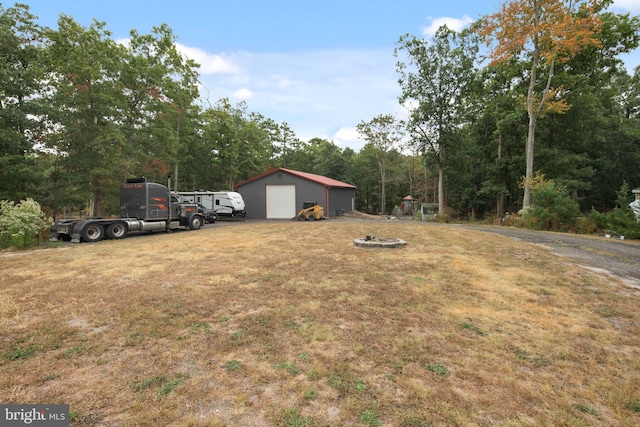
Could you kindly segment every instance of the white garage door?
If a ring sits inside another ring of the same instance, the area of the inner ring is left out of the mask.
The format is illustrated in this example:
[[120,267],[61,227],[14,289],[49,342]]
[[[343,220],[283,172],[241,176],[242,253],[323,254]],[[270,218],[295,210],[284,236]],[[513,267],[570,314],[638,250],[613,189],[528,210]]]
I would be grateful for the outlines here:
[[266,185],[266,201],[267,205],[266,212],[266,217],[269,219],[290,219],[296,216],[295,205],[295,185]]

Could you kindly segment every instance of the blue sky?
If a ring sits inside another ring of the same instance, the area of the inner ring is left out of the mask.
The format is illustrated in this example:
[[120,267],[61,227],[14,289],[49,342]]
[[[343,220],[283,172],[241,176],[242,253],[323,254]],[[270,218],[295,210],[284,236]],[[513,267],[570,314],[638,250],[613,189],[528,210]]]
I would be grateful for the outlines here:
[[[318,136],[334,142],[341,147],[350,147],[357,151],[364,145],[355,131],[356,124],[382,114],[406,115],[397,100],[400,93],[393,50],[399,37],[406,33],[428,37],[444,22],[456,30],[482,16],[498,10],[502,0],[341,0],[266,0],[222,1],[112,0],[108,1],[74,0],[22,0],[38,18],[40,24],[54,28],[61,13],[71,16],[82,25],[89,26],[94,19],[106,22],[115,39],[127,39],[130,28],[146,35],[155,26],[165,23],[172,28],[181,51],[201,64],[201,97],[212,104],[224,96],[234,103],[245,100],[249,111],[257,112],[280,123],[287,122],[298,137],[305,140]],[[615,11],[640,15],[640,0],[615,0]],[[630,71],[640,63],[640,50],[624,58]],[[5,8],[14,3],[3,2]]]

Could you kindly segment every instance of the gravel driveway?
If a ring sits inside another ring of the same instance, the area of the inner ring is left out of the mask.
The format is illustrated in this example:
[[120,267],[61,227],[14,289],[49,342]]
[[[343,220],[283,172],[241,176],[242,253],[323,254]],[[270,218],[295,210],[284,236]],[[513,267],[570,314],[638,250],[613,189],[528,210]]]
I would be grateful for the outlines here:
[[586,236],[526,230],[511,227],[489,226],[470,226],[462,225],[465,227],[499,234],[523,241],[548,247],[553,253],[573,259],[577,263],[588,268],[598,270],[604,270],[610,274],[620,278],[629,286],[640,290],[640,243],[636,241],[627,241],[616,238],[609,238],[594,236]]

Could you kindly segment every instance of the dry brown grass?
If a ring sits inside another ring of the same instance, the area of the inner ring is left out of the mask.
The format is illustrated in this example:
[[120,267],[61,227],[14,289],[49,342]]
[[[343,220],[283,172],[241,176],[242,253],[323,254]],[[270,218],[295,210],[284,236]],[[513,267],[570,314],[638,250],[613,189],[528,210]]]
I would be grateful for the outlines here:
[[[640,424],[640,295],[612,279],[582,269],[535,246],[491,234],[443,226],[405,222],[332,220],[320,222],[246,223],[228,226],[214,225],[199,231],[138,237],[0,256],[0,403],[68,403],[77,425],[274,426],[330,426],[385,425],[389,426],[500,425],[634,426]],[[353,246],[352,239],[369,235],[404,238],[409,244],[401,249],[366,249]]]

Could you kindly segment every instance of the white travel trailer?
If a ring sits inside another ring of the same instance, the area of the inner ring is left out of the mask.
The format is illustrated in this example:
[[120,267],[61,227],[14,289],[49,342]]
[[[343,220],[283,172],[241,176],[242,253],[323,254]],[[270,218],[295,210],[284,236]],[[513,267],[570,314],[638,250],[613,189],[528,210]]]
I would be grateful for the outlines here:
[[247,214],[244,201],[241,195],[237,192],[225,191],[214,192],[206,191],[195,191],[193,192],[179,192],[177,193],[182,203],[198,203],[209,209],[213,209],[219,217],[238,218],[247,218]]

